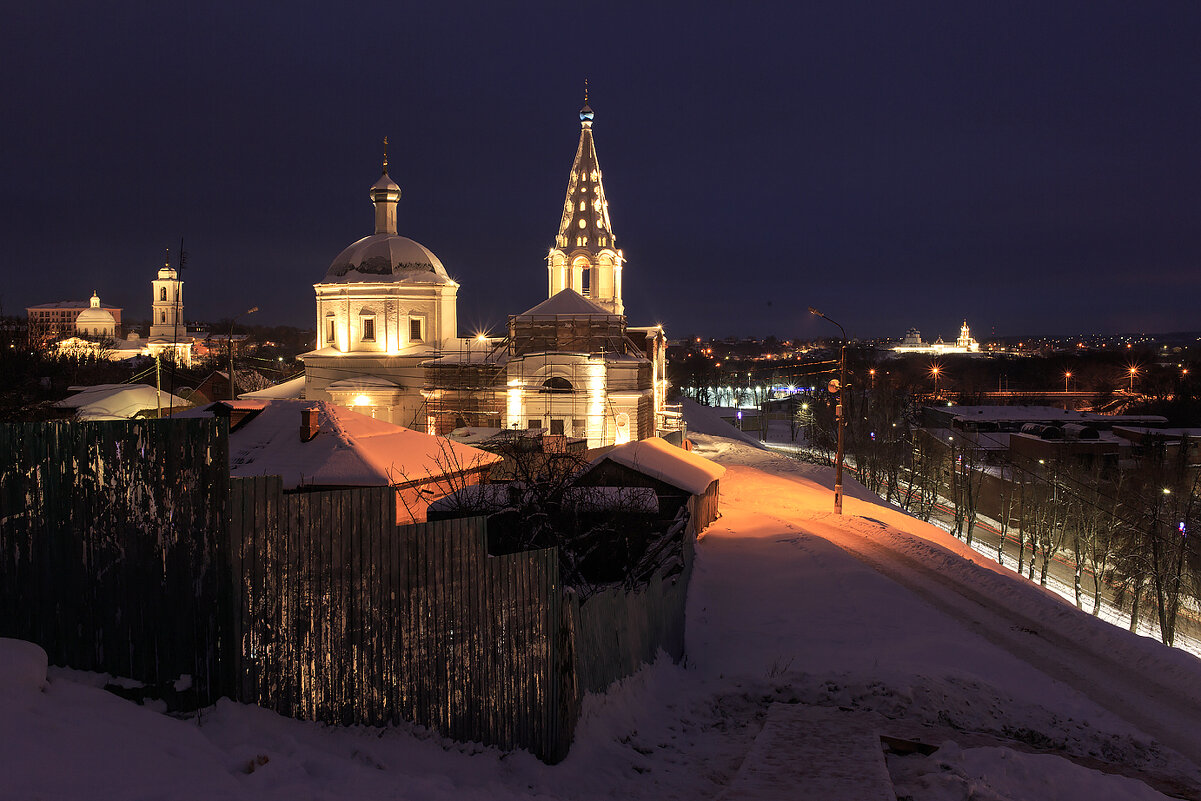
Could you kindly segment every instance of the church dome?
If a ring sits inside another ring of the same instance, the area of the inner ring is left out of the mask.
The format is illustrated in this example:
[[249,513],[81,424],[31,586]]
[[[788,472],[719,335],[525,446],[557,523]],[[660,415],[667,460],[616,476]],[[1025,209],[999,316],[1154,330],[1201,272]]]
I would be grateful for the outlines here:
[[100,335],[111,336],[115,335],[116,325],[115,317],[108,311],[100,307],[100,300],[95,292],[90,300],[89,308],[82,310],[76,318],[75,327],[77,332],[86,335]]
[[324,283],[381,282],[393,282],[435,284],[454,284],[440,260],[426,247],[406,237],[389,233],[377,233],[352,243],[333,260],[324,279]]
[[79,313],[76,319],[76,323],[78,327],[110,326],[115,326],[115,319],[111,313],[106,310],[99,308],[88,308]]

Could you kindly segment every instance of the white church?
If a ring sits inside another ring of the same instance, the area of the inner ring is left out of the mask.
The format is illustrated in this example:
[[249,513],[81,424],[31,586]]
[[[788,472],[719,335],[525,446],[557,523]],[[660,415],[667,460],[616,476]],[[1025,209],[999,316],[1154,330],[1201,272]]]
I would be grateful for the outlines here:
[[614,444],[679,430],[679,414],[666,406],[665,336],[661,326],[627,327],[622,296],[623,252],[617,248],[592,135],[593,112],[587,104],[580,110],[580,137],[555,241],[546,258],[547,298],[524,313],[510,316],[506,337],[459,337],[457,325],[457,284],[430,249],[398,233],[397,210],[402,190],[388,175],[386,154],[383,173],[368,193],[375,208],[375,232],[349,245],[332,262],[323,279],[315,285],[318,347],[301,357],[305,363],[304,397],[353,407],[381,419],[431,433],[447,433],[456,428],[539,429],[547,433],[587,439],[589,448]]

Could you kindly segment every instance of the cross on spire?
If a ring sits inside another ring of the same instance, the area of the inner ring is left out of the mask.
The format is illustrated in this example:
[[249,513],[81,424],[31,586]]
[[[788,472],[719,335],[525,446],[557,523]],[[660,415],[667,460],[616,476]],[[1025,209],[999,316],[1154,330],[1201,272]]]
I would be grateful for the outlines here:
[[388,137],[385,135],[383,139],[383,161],[382,165],[383,169],[383,174],[387,174],[388,170],[388,159],[387,155]]

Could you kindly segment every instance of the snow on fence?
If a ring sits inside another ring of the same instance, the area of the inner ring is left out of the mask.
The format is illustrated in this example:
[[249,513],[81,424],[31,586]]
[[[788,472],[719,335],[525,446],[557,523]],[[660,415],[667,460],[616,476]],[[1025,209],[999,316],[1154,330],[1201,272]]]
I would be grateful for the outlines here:
[[484,522],[480,517],[397,527],[390,519],[396,501],[389,487],[284,494],[278,477],[232,480],[230,540],[237,584],[235,626],[239,643],[238,698],[291,716],[342,724],[382,725],[408,719],[454,738],[528,749],[549,762],[563,758],[570,744],[576,713],[570,662],[566,662],[557,551],[552,549],[488,556]]
[[144,683],[183,690],[191,676],[192,703],[209,704],[223,694],[229,675],[222,676],[217,648],[228,588],[222,549],[228,479],[228,435],[225,421],[207,420],[168,421],[151,421],[0,424],[0,636],[31,640],[46,649],[50,663],[129,677]]

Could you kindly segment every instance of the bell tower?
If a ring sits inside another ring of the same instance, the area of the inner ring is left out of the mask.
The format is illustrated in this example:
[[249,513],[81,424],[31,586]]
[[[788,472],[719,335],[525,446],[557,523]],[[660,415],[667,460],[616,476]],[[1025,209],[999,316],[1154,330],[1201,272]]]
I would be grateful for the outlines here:
[[183,325],[182,306],[182,281],[178,279],[176,271],[167,261],[159,271],[153,283],[152,319],[149,336],[153,339],[158,338],[174,340],[177,336],[187,332],[181,329]]
[[585,102],[579,113],[581,128],[579,143],[569,178],[560,226],[555,243],[547,255],[548,277],[548,298],[569,287],[616,315],[625,314],[622,299],[622,269],[625,255],[616,246],[600,169],[593,140],[592,129],[594,114],[588,103],[586,89]]

